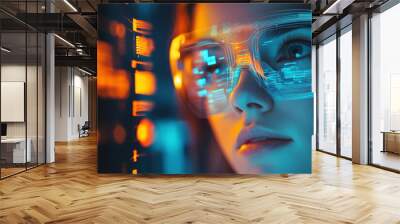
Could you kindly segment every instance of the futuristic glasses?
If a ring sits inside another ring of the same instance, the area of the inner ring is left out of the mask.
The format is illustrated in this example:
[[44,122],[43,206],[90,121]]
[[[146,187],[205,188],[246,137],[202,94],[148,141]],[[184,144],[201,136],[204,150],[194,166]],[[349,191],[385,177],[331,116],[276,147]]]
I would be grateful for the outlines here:
[[[291,10],[293,11],[279,12],[249,24],[232,24],[216,25],[206,30],[198,30],[190,33],[180,34],[173,39],[170,46],[170,65],[174,80],[180,80],[182,89],[189,101],[189,105],[198,116],[205,117],[209,115],[225,111],[228,106],[228,99],[238,82],[241,72],[245,69],[254,75],[258,82],[271,96],[275,100],[297,100],[312,97],[311,82],[311,11],[305,11]],[[180,87],[175,81],[176,88]]]

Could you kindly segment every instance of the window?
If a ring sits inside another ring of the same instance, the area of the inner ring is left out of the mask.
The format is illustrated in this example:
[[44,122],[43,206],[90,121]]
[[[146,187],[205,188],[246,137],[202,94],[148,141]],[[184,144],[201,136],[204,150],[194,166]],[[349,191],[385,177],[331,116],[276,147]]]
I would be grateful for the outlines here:
[[336,38],[334,35],[324,43],[320,44],[318,50],[318,98],[318,143],[317,147],[320,150],[332,153],[336,153],[336,108],[336,60]]
[[[0,17],[4,20],[10,21],[7,23],[0,23],[0,45],[1,49],[0,66],[0,89],[1,94],[0,101],[2,136],[0,147],[0,178],[4,178],[11,175],[18,173],[45,163],[45,57],[45,34],[29,26],[7,14],[1,12]],[[31,13],[37,13],[41,12],[44,1],[24,2],[1,1],[0,6],[5,6],[12,10],[20,12],[19,16],[24,16],[24,12]]]
[[343,30],[340,39],[340,154],[345,157],[352,158],[352,38],[351,25]]
[[400,51],[400,34],[396,28],[400,19],[400,4],[399,4],[379,14],[375,14],[371,20],[372,37],[371,38],[372,44],[371,53],[371,66],[372,70],[371,75],[371,109],[370,113],[371,119],[371,133],[372,147],[371,158],[373,164],[397,170],[400,170],[400,77],[400,66],[398,54]]

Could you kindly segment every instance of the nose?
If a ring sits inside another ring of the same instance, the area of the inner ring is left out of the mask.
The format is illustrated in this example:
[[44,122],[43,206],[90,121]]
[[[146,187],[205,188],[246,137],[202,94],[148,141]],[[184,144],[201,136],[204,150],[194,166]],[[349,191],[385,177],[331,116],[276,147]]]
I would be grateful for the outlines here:
[[273,101],[271,97],[265,88],[260,82],[254,72],[246,68],[241,70],[239,80],[237,84],[234,88],[230,96],[230,102],[237,112],[246,114],[246,120],[251,119],[264,113],[272,110],[273,105]]

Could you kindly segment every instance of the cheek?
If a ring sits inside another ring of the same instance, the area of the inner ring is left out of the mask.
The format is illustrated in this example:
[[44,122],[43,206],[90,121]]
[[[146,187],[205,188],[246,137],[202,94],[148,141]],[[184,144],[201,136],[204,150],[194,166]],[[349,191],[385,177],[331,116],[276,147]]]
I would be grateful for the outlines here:
[[243,127],[244,121],[243,123],[243,118],[237,115],[233,112],[220,113],[215,115],[209,115],[209,120],[215,136],[220,146],[223,150],[225,155],[231,157],[237,137],[239,133]]
[[248,160],[242,157],[238,156],[234,147],[238,136],[243,127],[244,121],[243,117],[237,115],[233,112],[228,113],[222,113],[215,115],[209,116],[209,120],[212,128],[213,133],[219,145],[222,150],[225,157],[229,162],[232,167],[238,172],[245,172],[249,170],[250,165]]
[[297,153],[300,151],[304,152],[305,148],[309,146],[311,142],[313,131],[313,99],[298,100],[278,103],[276,103],[275,111],[271,115],[270,113],[271,118],[265,118],[270,121],[267,126],[283,134],[291,137],[295,141],[291,148],[287,148],[288,150],[292,150]]
[[[285,114],[288,119],[288,126],[294,129],[296,136],[301,136],[301,140],[305,141],[310,140],[313,133],[313,97],[308,99],[300,100],[293,101],[283,105],[282,112],[281,114]],[[306,136],[311,137],[308,139]],[[281,118],[284,119],[284,117]]]
[[261,171],[278,173],[290,170],[295,171],[303,170],[310,161],[313,109],[313,99],[306,99],[308,100],[281,102],[277,102],[273,110],[266,114],[258,118],[258,124],[270,128],[279,133],[289,135],[294,139],[295,143],[276,151],[261,153],[254,157],[245,157],[238,154],[234,148],[237,138],[244,125],[244,117],[240,116],[233,112],[227,112],[209,116],[209,121],[211,125],[213,133],[219,145],[228,161],[235,170],[240,173],[260,173]]
[[266,151],[263,153],[250,158],[251,162],[254,166],[260,167],[265,172],[279,173],[290,172],[308,172],[311,165],[311,141],[313,126],[312,120],[313,118],[313,99],[305,99],[307,100],[302,100],[282,102],[276,102],[274,109],[271,113],[264,117],[264,125],[282,134],[290,136],[294,141],[293,143],[275,151]]

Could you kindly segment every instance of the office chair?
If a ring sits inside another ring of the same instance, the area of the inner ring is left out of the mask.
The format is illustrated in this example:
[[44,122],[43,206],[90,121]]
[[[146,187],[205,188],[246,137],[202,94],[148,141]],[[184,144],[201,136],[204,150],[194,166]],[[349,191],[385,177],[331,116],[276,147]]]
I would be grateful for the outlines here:
[[84,125],[83,125],[80,127],[79,123],[78,126],[79,138],[84,137],[90,136],[89,135],[90,126],[89,121],[85,121]]

